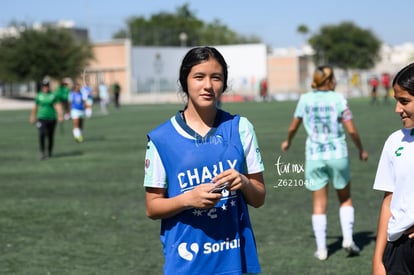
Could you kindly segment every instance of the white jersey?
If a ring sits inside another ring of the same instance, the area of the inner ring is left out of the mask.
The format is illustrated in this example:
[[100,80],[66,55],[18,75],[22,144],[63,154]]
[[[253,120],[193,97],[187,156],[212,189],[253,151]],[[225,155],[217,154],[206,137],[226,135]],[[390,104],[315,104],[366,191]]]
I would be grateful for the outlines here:
[[396,241],[402,235],[404,231],[414,225],[414,204],[412,201],[414,197],[414,183],[412,171],[414,171],[414,129],[402,129],[391,134],[385,142],[378,166],[373,188],[381,191],[392,192],[393,196],[391,202],[391,217],[388,224],[388,241]]
[[302,119],[307,134],[306,145],[306,160],[328,160],[346,158],[348,157],[348,151],[345,139],[346,136],[343,128],[342,121],[351,120],[352,115],[344,96],[333,91],[321,91],[315,90],[301,95],[294,113],[294,117]]

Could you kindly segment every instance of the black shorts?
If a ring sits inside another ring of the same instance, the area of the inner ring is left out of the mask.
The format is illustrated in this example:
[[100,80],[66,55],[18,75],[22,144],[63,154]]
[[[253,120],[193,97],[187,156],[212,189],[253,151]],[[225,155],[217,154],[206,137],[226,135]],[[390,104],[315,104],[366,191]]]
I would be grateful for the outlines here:
[[406,274],[404,275],[414,274],[414,239],[409,239],[407,234],[403,234],[397,241],[391,242],[387,242],[383,257],[383,262],[388,275]]

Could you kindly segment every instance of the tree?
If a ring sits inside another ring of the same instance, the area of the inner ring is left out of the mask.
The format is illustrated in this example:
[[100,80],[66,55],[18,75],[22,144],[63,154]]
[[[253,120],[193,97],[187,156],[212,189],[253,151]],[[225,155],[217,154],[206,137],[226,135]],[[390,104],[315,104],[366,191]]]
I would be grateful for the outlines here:
[[142,16],[138,16],[127,19],[127,30],[121,29],[114,34],[112,38],[130,38],[134,46],[140,45],[151,46],[179,46],[188,45],[192,46],[199,45],[206,45],[252,43],[260,42],[260,38],[253,36],[248,37],[240,35],[233,31],[216,19],[211,23],[206,23],[196,17],[194,12],[189,9],[189,4],[184,4],[176,9],[176,13],[161,12],[153,15],[147,20]]
[[231,44],[252,43],[256,43],[260,42],[260,38],[253,35],[249,37],[243,36],[238,34],[227,27],[226,25],[222,24],[220,20],[216,19],[211,23],[204,23],[203,27],[198,31],[199,37],[199,45],[219,45],[217,44],[225,45]]
[[304,24],[302,24],[297,27],[297,32],[301,34],[305,35],[309,33],[309,28]]
[[192,16],[190,11],[186,10],[185,6],[180,9],[178,9],[176,14],[171,14],[164,12],[152,15],[148,21],[143,16],[136,17],[132,17],[127,20],[128,30],[130,30],[126,32],[122,30],[114,35],[114,38],[123,38],[124,33],[128,33],[131,39],[133,45],[138,46],[136,45],[171,46],[177,46],[181,45],[180,34],[185,32],[191,43],[194,43],[197,38],[195,30],[201,27],[203,23],[199,20]]
[[370,30],[362,29],[351,22],[344,22],[337,25],[326,25],[321,27],[319,33],[313,36],[309,39],[309,43],[315,51],[314,60],[315,64],[325,63],[345,70],[352,69],[369,69],[373,67],[379,59],[379,53],[381,42]]
[[307,36],[309,32],[309,28],[306,26],[308,25],[302,24],[297,27],[297,32],[300,34],[304,36],[304,38]]
[[5,82],[22,81],[28,81],[32,80],[39,81],[43,79],[46,75],[52,78],[59,79],[66,77],[78,77],[91,58],[93,58],[92,49],[89,43],[77,40],[69,30],[47,26],[40,30],[23,27],[19,29],[18,35],[10,35],[0,39],[0,80]]

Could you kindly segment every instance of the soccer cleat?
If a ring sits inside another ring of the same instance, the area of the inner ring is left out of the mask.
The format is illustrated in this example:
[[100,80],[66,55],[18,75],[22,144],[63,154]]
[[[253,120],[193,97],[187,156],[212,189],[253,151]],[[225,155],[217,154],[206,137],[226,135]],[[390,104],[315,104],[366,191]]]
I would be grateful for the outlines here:
[[320,249],[316,251],[315,250],[314,256],[318,259],[322,261],[326,260],[328,256],[328,252],[327,249]]
[[347,252],[349,256],[352,256],[359,255],[360,252],[360,248],[352,241],[343,241],[342,246],[346,252]]
[[83,142],[83,136],[78,136],[80,137],[75,138],[76,142],[81,143]]

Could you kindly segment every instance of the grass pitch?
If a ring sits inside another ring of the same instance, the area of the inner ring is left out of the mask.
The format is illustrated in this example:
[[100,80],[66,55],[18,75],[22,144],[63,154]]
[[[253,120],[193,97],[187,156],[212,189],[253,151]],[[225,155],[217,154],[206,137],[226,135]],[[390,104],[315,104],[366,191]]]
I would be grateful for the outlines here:
[[[0,148],[0,274],[162,274],[163,258],[159,235],[159,221],[152,221],[145,216],[145,210],[143,180],[146,133],[160,123],[172,116],[182,105],[167,104],[122,106],[120,110],[110,109],[110,114],[106,116],[99,115],[99,108],[94,110],[94,116],[85,122],[85,141],[79,145],[71,138],[71,121],[66,121],[56,129],[54,158],[39,161],[37,130],[28,123],[30,110],[1,111],[0,122],[1,133]],[[245,116],[254,124],[265,165],[265,179],[267,190],[266,203],[262,208],[250,210],[261,263],[264,274],[369,274],[374,245],[377,220],[382,194],[372,189],[376,168],[384,141],[391,132],[401,127],[398,116],[393,113],[393,105],[370,106],[369,99],[351,99],[350,105],[365,148],[370,154],[368,162],[360,162],[355,147],[348,137],[351,160],[352,186],[352,196],[355,208],[354,240],[362,249],[360,256],[348,258],[341,248],[341,235],[338,213],[338,204],[334,190],[330,189],[328,211],[328,233],[329,259],[323,263],[313,258],[315,246],[311,225],[311,193],[303,187],[304,142],[305,134],[303,127],[299,130],[288,153],[280,152],[280,144],[285,137],[296,102],[230,103],[222,104],[225,110]],[[277,162],[289,166],[290,170],[278,171]]]

